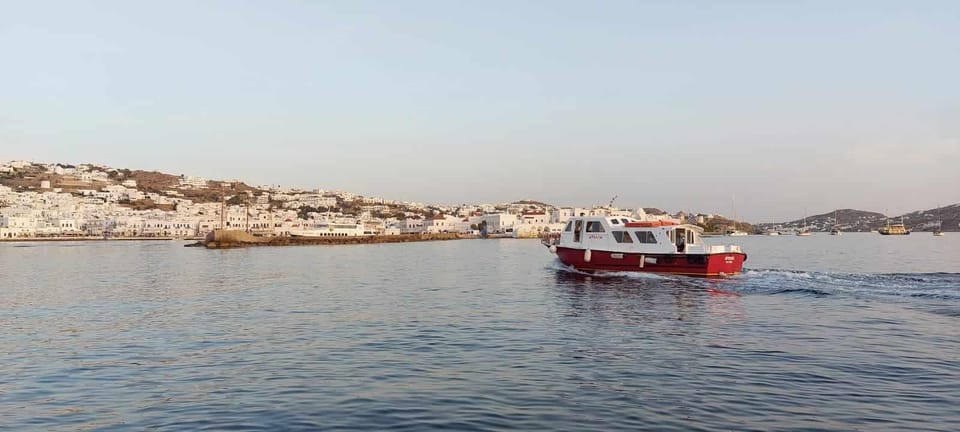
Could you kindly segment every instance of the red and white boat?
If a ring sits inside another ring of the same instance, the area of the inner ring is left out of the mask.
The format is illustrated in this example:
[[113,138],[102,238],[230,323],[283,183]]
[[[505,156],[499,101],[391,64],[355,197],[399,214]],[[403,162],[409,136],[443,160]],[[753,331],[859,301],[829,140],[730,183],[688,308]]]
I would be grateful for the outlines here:
[[562,232],[545,236],[542,241],[564,264],[585,272],[623,271],[661,273],[707,277],[724,277],[739,274],[747,257],[737,245],[705,245],[701,239],[702,227],[665,221],[639,221],[631,218],[590,216],[571,218]]

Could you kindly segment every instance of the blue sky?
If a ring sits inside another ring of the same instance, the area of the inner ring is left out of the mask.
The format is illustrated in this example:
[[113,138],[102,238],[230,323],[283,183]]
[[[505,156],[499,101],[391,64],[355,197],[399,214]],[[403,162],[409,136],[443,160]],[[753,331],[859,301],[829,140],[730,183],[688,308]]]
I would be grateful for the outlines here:
[[960,2],[559,2],[374,1],[308,2],[173,1],[167,2],[0,2],[0,159],[97,163],[267,184],[335,188],[398,199],[446,203],[503,201],[528,198],[568,205],[592,205],[619,194],[618,204],[730,213],[734,194],[739,215],[750,220],[784,219],[846,207],[897,213],[960,200]]

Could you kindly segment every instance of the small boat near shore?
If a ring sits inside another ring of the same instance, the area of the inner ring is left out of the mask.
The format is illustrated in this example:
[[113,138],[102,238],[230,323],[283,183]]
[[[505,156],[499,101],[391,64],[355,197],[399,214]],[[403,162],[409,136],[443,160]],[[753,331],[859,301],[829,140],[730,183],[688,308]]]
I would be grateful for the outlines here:
[[724,277],[740,274],[747,256],[737,245],[705,245],[701,238],[702,228],[694,225],[663,221],[639,221],[631,218],[594,216],[571,218],[562,232],[543,236],[542,243],[555,253],[563,264],[583,272],[645,272],[707,277]]

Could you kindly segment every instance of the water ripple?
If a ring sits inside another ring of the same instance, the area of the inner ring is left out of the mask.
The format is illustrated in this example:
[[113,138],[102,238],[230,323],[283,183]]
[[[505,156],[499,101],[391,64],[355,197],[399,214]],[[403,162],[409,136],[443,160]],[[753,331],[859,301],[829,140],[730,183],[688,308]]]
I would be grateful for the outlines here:
[[562,269],[537,243],[506,240],[222,251],[183,248],[175,242],[139,242],[0,247],[0,319],[2,347],[0,403],[4,426],[14,430],[477,430],[767,430],[771,428],[801,430],[959,430],[960,332],[957,325],[960,277],[957,273],[854,273],[757,268],[725,281],[635,274],[587,275]]

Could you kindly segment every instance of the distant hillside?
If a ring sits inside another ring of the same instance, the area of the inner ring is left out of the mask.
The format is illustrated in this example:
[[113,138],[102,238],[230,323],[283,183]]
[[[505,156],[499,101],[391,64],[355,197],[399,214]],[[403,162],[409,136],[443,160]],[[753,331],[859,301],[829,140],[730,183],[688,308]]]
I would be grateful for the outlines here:
[[960,203],[932,209],[915,211],[903,215],[905,225],[910,229],[916,231],[931,231],[937,227],[938,216],[942,217],[942,227],[943,231],[960,231]]
[[[830,231],[836,224],[843,231],[852,232],[876,230],[889,222],[900,222],[900,216],[888,217],[880,213],[853,209],[840,209],[822,214],[813,215],[787,222],[776,224],[767,223],[758,225],[759,230],[773,229],[794,230],[806,226],[815,231]],[[903,220],[908,229],[912,231],[932,231],[937,224],[938,213],[942,213],[943,231],[960,231],[960,204],[953,204],[942,208],[910,212],[903,215]]]
[[[204,187],[193,187],[182,184],[180,176],[153,171],[118,169],[90,164],[82,164],[81,167],[88,167],[86,173],[100,173],[99,177],[88,179],[81,178],[79,174],[60,174],[51,172],[48,165],[40,164],[31,164],[18,169],[14,172],[0,173],[0,185],[11,187],[14,191],[44,191],[41,186],[45,181],[49,183],[51,189],[55,188],[68,193],[77,193],[83,190],[101,190],[103,187],[131,180],[136,182],[136,189],[145,193],[153,193],[170,197],[186,198],[198,203],[217,202],[225,198],[244,193],[259,195],[266,192],[238,181],[208,181]],[[56,164],[56,166],[73,169],[76,165]]]
[[[150,171],[112,168],[95,164],[44,164],[24,162],[0,163],[0,185],[9,187],[16,192],[40,192],[57,191],[67,193],[82,194],[101,190],[108,186],[121,184],[153,196],[119,204],[139,209],[162,208],[172,205],[152,202],[177,198],[188,199],[196,203],[220,202],[227,199],[227,204],[236,205],[252,201],[256,201],[278,207],[284,207],[284,201],[270,196],[270,191],[251,186],[239,181],[222,181]],[[768,223],[753,225],[743,221],[734,221],[720,216],[705,220],[700,224],[708,231],[721,231],[734,228],[751,232],[761,232],[771,228],[784,231],[795,230],[805,226],[816,231],[829,231],[837,224],[842,231],[868,231],[877,229],[892,221],[899,222],[901,216],[888,217],[880,213],[853,209],[838,210],[781,223]],[[379,207],[367,210],[379,215],[393,215],[411,213],[426,215],[446,212],[441,206],[404,203],[367,203],[354,194],[342,195],[324,195],[335,199],[335,203],[298,205],[291,208],[302,208],[304,213],[334,210],[353,215],[363,212],[365,207]],[[901,215],[905,224],[910,231],[931,231],[937,227],[938,216],[942,218],[942,230],[947,231],[960,231],[960,203],[932,209],[915,211]],[[511,204],[533,209],[549,208],[549,204],[533,199],[522,199]],[[665,215],[669,213],[659,208],[643,207],[647,215]],[[511,205],[501,204],[494,207],[499,210],[507,210]],[[297,194],[307,192],[288,190]]]
[[521,200],[515,201],[511,204],[525,205],[524,204],[528,205],[545,206],[543,207],[550,206],[550,205],[546,203],[540,201],[534,200],[524,199],[526,200]]
[[718,216],[705,220],[703,223],[699,224],[707,233],[722,233],[731,230],[736,230],[751,233],[755,233],[763,230],[759,227],[743,221],[737,221],[720,216]]
[[789,222],[783,225],[786,228],[797,229],[803,227],[805,222],[808,228],[815,231],[829,231],[837,225],[843,231],[862,231],[867,232],[884,224],[887,217],[881,213],[852,209],[839,209],[834,212],[830,212],[822,214],[807,216],[805,221],[803,218]]

